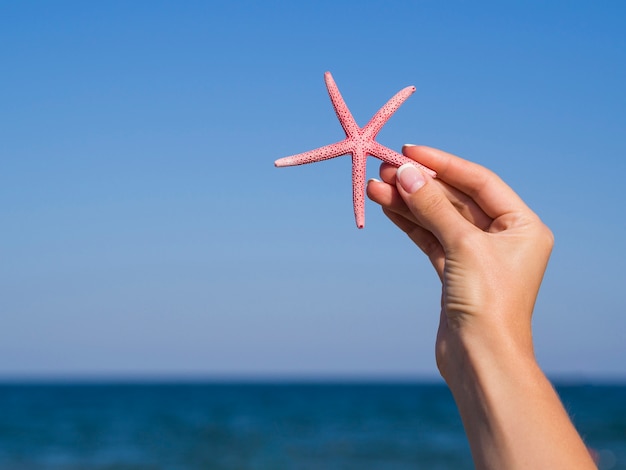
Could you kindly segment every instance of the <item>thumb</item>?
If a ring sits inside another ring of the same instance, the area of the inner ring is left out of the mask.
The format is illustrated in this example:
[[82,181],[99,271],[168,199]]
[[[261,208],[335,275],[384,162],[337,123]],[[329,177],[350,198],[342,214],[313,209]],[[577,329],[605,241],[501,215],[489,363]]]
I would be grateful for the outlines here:
[[420,225],[435,235],[445,249],[454,245],[465,235],[474,228],[453,206],[439,186],[433,183],[433,178],[411,163],[407,163],[398,168],[396,175],[396,186],[405,203]]

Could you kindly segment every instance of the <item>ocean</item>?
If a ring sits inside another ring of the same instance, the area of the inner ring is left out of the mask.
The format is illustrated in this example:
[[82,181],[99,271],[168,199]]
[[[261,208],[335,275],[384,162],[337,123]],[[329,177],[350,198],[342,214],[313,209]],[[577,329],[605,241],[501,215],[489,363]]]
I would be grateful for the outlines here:
[[[373,383],[298,383],[68,384],[0,384],[0,470],[52,469],[67,470],[308,469],[389,469],[473,469],[470,452],[454,402],[445,385],[422,383],[379,384]],[[600,469],[626,469],[626,386],[593,385],[556,386],[577,427],[588,445],[598,456]]]

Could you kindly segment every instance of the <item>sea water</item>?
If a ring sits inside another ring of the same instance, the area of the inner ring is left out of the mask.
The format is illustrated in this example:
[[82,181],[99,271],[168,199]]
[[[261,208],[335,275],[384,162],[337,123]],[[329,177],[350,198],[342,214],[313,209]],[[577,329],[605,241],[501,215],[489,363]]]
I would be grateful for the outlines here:
[[[198,383],[194,384],[0,384],[0,469],[13,470],[48,469],[56,470],[229,469],[473,469],[469,447],[452,396],[443,384],[280,384],[253,384]],[[599,458],[600,469],[626,469],[626,386],[586,386],[557,386],[565,405],[586,442]]]

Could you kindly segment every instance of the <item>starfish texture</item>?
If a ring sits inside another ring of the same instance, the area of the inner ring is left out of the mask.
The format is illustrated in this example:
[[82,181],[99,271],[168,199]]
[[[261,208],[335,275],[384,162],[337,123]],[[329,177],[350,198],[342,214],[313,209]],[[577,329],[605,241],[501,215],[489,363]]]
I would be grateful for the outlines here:
[[419,167],[434,177],[435,172],[375,141],[377,135],[387,121],[394,113],[415,90],[415,86],[410,86],[403,89],[391,98],[372,118],[363,129],[359,127],[348,108],[330,72],[325,72],[325,81],[329,95],[337,116],[347,136],[344,140],[306,152],[275,160],[275,167],[282,167],[300,165],[329,159],[348,154],[352,154],[352,170],[353,202],[356,224],[358,228],[363,228],[365,224],[365,185],[367,156],[371,155],[383,161],[398,167],[406,163],[411,163]]

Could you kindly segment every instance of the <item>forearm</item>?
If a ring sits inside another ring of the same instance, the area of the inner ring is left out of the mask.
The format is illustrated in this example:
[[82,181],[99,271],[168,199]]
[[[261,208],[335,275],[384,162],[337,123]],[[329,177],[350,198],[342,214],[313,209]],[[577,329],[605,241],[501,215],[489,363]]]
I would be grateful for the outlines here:
[[585,445],[572,424],[555,391],[537,364],[531,350],[498,340],[492,341],[477,337],[472,339],[462,338],[448,342],[449,355],[465,359],[449,367],[445,377],[455,398],[466,430],[477,469],[596,469]]

